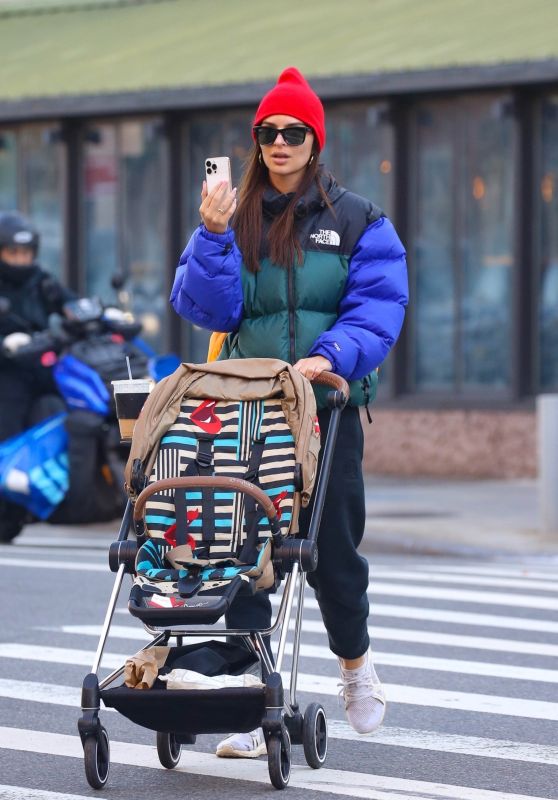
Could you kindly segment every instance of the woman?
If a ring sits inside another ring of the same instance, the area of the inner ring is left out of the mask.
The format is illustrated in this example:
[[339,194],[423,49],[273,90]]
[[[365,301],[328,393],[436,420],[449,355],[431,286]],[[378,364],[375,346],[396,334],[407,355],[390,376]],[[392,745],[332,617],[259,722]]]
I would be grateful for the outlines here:
[[[385,713],[385,696],[371,660],[368,632],[368,562],[356,552],[364,534],[365,508],[362,470],[363,436],[358,407],[367,403],[375,368],[383,361],[400,333],[408,292],[404,249],[390,222],[372,203],[341,188],[317,161],[326,139],[323,104],[297,69],[288,67],[260,103],[254,119],[254,146],[245,166],[239,194],[223,182],[209,194],[204,182],[200,209],[201,221],[181,257],[170,299],[178,314],[207,329],[229,331],[227,357],[274,357],[288,361],[310,380],[325,371],[334,371],[350,381],[351,402],[343,412],[318,541],[318,569],[307,577],[318,598],[331,649],[339,659],[347,718],[356,731],[366,734],[379,728]],[[268,596],[261,594],[246,600],[238,599],[227,618],[229,627],[269,627],[272,614]],[[255,757],[266,752],[261,730],[246,734],[234,734],[218,746],[218,756]],[[324,440],[330,417],[318,389],[319,421]],[[301,513],[300,530],[308,529],[311,508]]]

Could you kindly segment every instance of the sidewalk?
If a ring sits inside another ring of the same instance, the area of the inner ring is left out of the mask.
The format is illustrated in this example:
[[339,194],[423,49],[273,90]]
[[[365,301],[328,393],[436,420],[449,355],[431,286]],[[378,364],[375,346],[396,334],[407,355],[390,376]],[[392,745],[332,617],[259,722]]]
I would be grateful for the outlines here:
[[517,558],[539,556],[558,560],[558,531],[554,534],[542,534],[538,528],[537,482],[533,480],[481,480],[477,481],[387,477],[368,474],[365,478],[367,517],[365,538],[363,548],[367,555],[374,553],[400,553],[456,556],[485,557],[505,556]]

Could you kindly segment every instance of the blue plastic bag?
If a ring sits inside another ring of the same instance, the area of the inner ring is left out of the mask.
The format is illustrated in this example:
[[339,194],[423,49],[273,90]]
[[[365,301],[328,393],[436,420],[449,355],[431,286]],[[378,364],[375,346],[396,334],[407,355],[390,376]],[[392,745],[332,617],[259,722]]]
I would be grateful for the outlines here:
[[1,443],[0,448],[0,494],[8,500],[23,506],[40,519],[48,518],[65,497],[69,487],[68,440],[64,424],[67,414],[62,413],[45,420],[24,432]]

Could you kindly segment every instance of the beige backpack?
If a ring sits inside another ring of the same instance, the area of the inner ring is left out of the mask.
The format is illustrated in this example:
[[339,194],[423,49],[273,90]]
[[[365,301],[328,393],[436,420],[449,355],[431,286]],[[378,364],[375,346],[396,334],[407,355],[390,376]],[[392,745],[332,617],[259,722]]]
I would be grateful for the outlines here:
[[[204,474],[223,475],[252,479],[274,499],[283,495],[279,490],[283,484],[294,484],[295,492],[285,499],[283,533],[297,532],[299,509],[309,503],[316,476],[320,439],[316,418],[316,403],[311,383],[286,362],[274,359],[231,359],[204,364],[184,364],[154,387],[135,425],[130,453],[125,471],[126,488],[133,501],[148,482],[192,473],[192,465],[197,462],[206,464]],[[160,513],[151,509],[146,521],[151,536],[162,537],[169,526],[171,507],[165,519],[164,498],[159,498]],[[262,465],[259,476],[256,461]],[[259,448],[259,454],[256,459],[253,452]],[[215,509],[211,519],[215,523]]]

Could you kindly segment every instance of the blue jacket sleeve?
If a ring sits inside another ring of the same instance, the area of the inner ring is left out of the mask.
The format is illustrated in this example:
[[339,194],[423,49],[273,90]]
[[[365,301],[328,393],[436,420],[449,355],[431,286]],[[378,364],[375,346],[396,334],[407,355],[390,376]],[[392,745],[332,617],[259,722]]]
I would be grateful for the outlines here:
[[180,259],[170,297],[170,301],[177,313],[184,318],[199,326],[213,331],[228,332],[235,331],[239,326],[243,312],[243,297],[241,279],[242,257],[234,239],[234,233],[230,228],[223,234],[211,233],[201,224],[193,234]]
[[366,228],[352,252],[349,264],[349,271],[345,293],[340,303],[338,318],[332,327],[319,336],[311,350],[312,355],[320,354],[329,359],[335,372],[349,380],[360,379],[374,369],[382,362],[397,339],[401,330],[408,298],[408,286],[405,251],[391,222],[383,216]]

